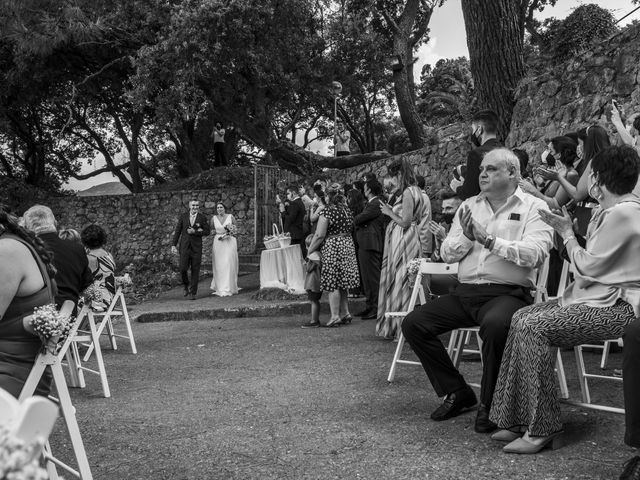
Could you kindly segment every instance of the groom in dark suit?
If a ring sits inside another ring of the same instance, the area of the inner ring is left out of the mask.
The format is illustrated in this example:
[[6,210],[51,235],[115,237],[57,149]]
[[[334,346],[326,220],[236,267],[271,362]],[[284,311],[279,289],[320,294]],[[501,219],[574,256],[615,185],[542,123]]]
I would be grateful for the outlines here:
[[382,190],[382,185],[374,178],[366,181],[364,188],[365,195],[368,200],[363,212],[354,217],[358,247],[358,256],[364,293],[366,298],[366,309],[356,315],[365,319],[372,319],[377,317],[378,294],[385,234],[384,226],[385,218],[380,209]]
[[[189,201],[189,213],[184,214],[179,217],[173,237],[172,248],[172,252],[175,254],[179,253],[179,266],[184,288],[184,297],[189,296],[190,300],[195,300],[197,291],[202,254],[202,237],[210,234],[210,228],[209,223],[205,215],[199,213],[200,203],[196,200]],[[191,269],[191,280],[188,274],[189,266]]]

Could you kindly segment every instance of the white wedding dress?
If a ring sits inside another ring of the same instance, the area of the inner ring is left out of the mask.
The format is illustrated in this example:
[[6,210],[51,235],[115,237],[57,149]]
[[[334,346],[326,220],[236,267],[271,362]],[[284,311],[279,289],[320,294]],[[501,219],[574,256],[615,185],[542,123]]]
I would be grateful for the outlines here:
[[238,264],[237,239],[233,236],[227,236],[223,239],[219,239],[226,233],[224,226],[232,224],[233,217],[229,213],[221,224],[217,215],[213,217],[213,226],[215,231],[213,244],[212,259],[212,269],[213,277],[210,288],[214,291],[213,295],[222,296],[230,296],[238,293],[237,281],[238,275]]

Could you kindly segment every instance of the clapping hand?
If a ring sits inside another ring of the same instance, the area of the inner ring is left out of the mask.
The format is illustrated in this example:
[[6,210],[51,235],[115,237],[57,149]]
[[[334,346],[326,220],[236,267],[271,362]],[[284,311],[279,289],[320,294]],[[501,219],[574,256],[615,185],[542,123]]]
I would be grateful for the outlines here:
[[527,181],[525,180],[520,180],[519,183],[520,188],[527,193],[532,194],[538,193],[536,187]]
[[473,235],[474,235],[476,241],[483,245],[485,244],[488,234],[485,228],[475,220],[472,218]]
[[544,209],[539,209],[538,212],[542,220],[556,231],[560,235],[564,238],[573,235],[573,222],[565,206],[563,206],[561,211],[556,210],[552,212]]
[[464,234],[467,238],[471,240],[475,240],[473,225],[473,220],[471,214],[470,209],[465,205],[460,212],[460,224]]
[[441,225],[432,220],[428,222],[428,225],[429,231],[434,235],[437,240],[441,242],[445,239],[446,235],[446,233],[445,228]]

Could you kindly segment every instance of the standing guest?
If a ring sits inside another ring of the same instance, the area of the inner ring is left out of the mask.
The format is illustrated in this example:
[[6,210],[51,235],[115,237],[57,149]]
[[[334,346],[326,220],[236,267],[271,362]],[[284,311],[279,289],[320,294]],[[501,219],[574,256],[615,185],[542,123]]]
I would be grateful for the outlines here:
[[497,139],[497,131],[499,120],[497,114],[490,110],[482,110],[473,115],[471,127],[471,141],[474,147],[468,154],[463,184],[455,190],[458,196],[463,200],[479,194],[481,190],[479,184],[480,164],[485,154],[490,151],[501,146],[501,144]]
[[[346,192],[347,205],[351,213],[352,217],[354,217],[362,212],[365,206],[365,198],[361,192],[357,188],[354,183],[352,188]],[[356,288],[351,290],[349,293],[350,298],[362,296],[362,286],[360,285]],[[359,248],[355,230],[353,230],[352,235],[355,251],[358,252]],[[362,280],[362,272],[358,256],[357,255],[356,260],[358,264],[358,268],[360,273],[360,277]]]
[[445,295],[427,303],[408,314],[402,324],[402,332],[418,357],[437,395],[446,399],[431,415],[432,420],[441,421],[454,417],[477,403],[476,395],[454,365],[438,336],[457,328],[480,326],[479,334],[482,340],[483,371],[475,429],[479,433],[489,433],[497,427],[489,420],[489,411],[512,315],[517,310],[532,303],[531,289],[535,286],[536,268],[542,265],[552,245],[552,229],[541,220],[539,209],[548,209],[545,203],[525,193],[518,187],[519,175],[519,161],[511,151],[504,147],[487,152],[481,164],[479,181],[482,192],[463,203],[441,248],[442,259],[448,263],[459,262],[458,273],[459,284],[452,295]]
[[98,225],[92,224],[85,228],[81,234],[81,240],[86,249],[89,269],[92,275],[94,284],[98,287],[101,295],[101,299],[92,302],[92,308],[97,311],[105,311],[110,305],[116,292],[115,281],[115,262],[111,254],[104,249],[107,242],[107,236],[105,231]]
[[640,480],[640,318],[636,320],[627,326],[623,338],[624,343],[623,356],[623,384],[626,428],[625,435],[625,443],[632,447],[637,449],[636,455],[626,462],[625,468],[619,479],[624,480]]
[[346,205],[346,201],[339,184],[335,183],[326,188],[327,208],[321,212],[317,228],[309,249],[309,254],[321,250],[322,263],[321,274],[321,287],[323,291],[328,291],[331,317],[326,326],[331,327],[352,322],[352,318],[349,312],[347,290],[358,286],[360,282],[356,259],[355,249],[351,235],[353,227],[353,219]]
[[385,317],[385,312],[404,311],[408,308],[412,289],[411,282],[407,273],[407,266],[411,260],[420,256],[421,248],[418,227],[424,211],[424,198],[416,183],[416,179],[412,165],[406,160],[397,160],[389,165],[388,171],[398,186],[398,194],[394,204],[381,203],[381,212],[388,217],[390,221],[386,228],[384,254],[382,263],[377,314],[376,335],[389,339],[394,338],[398,327],[397,318]]
[[319,185],[314,185],[314,202],[311,208],[310,214],[311,234],[315,233],[317,227],[317,223],[320,217],[320,213],[326,208],[326,201],[324,192],[323,188]]
[[308,194],[307,191],[307,186],[302,183],[299,187],[299,195],[304,205],[305,209],[305,215],[303,221],[303,233],[306,238],[311,232],[311,226],[310,215],[312,206],[314,202]]
[[[195,300],[198,286],[199,274],[202,257],[202,237],[210,234],[210,228],[206,216],[199,212],[200,205],[198,200],[193,199],[189,203],[189,212],[180,216],[175,229],[172,242],[172,253],[177,254],[179,251],[179,266],[184,289],[184,297],[189,296],[190,300]],[[189,268],[191,271],[191,278],[189,278]]]
[[220,122],[216,122],[213,132],[213,136],[214,158],[214,167],[224,166],[228,165],[227,164],[225,149],[225,130]]
[[[321,257],[319,251],[316,250],[308,255],[305,264],[305,290],[307,291],[308,299],[311,305],[311,320],[302,326],[302,328],[315,328],[321,326],[320,319],[320,300],[322,296],[321,279]],[[309,235],[305,240],[308,249],[313,239],[313,235]]]
[[219,296],[230,296],[238,293],[238,288],[237,284],[239,263],[236,238],[234,234],[236,223],[234,216],[226,213],[225,205],[218,201],[216,208],[217,214],[212,217],[210,227],[214,234],[214,240],[212,246],[212,271],[213,277],[210,287],[214,295]]
[[366,299],[366,306],[364,310],[356,314],[364,320],[377,318],[378,297],[384,240],[384,216],[381,211],[381,201],[382,187],[376,179],[366,181],[364,185],[364,190],[367,200],[365,207],[362,212],[354,217],[355,229],[358,247],[358,256],[360,267],[362,285]]
[[24,213],[23,218],[26,228],[35,233],[53,255],[53,264],[57,271],[56,278],[57,289],[56,304],[59,309],[66,299],[77,305],[80,294],[93,282],[93,276],[89,266],[87,255],[81,243],[70,240],[65,240],[59,237],[56,227],[56,219],[50,208],[42,205],[35,205]]
[[350,139],[351,139],[349,130],[345,129],[344,125],[340,120],[337,124],[337,131],[334,138],[334,144],[337,157],[350,155]]
[[432,220],[431,201],[425,190],[426,183],[424,177],[420,175],[416,176],[417,185],[421,192],[424,200],[423,207],[422,218],[418,226],[419,237],[421,246],[421,256],[427,258],[431,255],[433,247],[432,235],[429,228],[429,224]]
[[[42,343],[25,316],[33,312],[33,308],[54,303],[55,285],[53,278],[56,272],[50,255],[42,241],[36,238],[34,234],[19,226],[17,218],[9,214],[7,208],[0,204],[0,284],[0,387],[17,398],[27,379],[37,356],[42,348]],[[46,369],[43,379],[37,389],[35,394],[48,396],[51,377],[50,370]]]
[[301,245],[302,255],[306,259],[306,246],[304,240],[303,226],[305,214],[305,207],[303,202],[300,198],[298,192],[298,186],[294,185],[290,185],[287,189],[286,193],[288,202],[286,206],[283,202],[279,202],[279,208],[283,223],[283,231],[289,233],[291,238],[291,245]]
[[597,342],[621,336],[627,326],[640,315],[640,199],[631,194],[640,173],[640,158],[633,147],[608,147],[593,158],[591,164],[590,191],[599,204],[589,225],[586,248],[580,247],[574,233],[572,222],[565,208],[561,216],[542,209],[539,214],[564,240],[574,271],[575,281],[570,284],[559,299],[530,306],[516,312],[512,320],[491,409],[491,420],[504,430],[495,434],[493,439],[512,442],[503,448],[508,453],[535,454],[547,445],[555,446],[562,431],[554,370],[557,348]]

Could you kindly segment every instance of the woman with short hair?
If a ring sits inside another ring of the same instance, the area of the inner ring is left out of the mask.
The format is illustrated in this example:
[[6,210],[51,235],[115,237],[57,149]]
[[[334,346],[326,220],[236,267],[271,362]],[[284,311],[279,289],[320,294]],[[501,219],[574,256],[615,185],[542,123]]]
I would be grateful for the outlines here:
[[115,281],[115,262],[111,254],[104,249],[107,242],[107,235],[104,229],[96,224],[92,224],[85,228],[81,233],[81,239],[87,253],[89,268],[93,276],[94,283],[101,295],[100,299],[92,301],[91,307],[97,311],[103,311],[107,309],[111,303],[116,292]]

